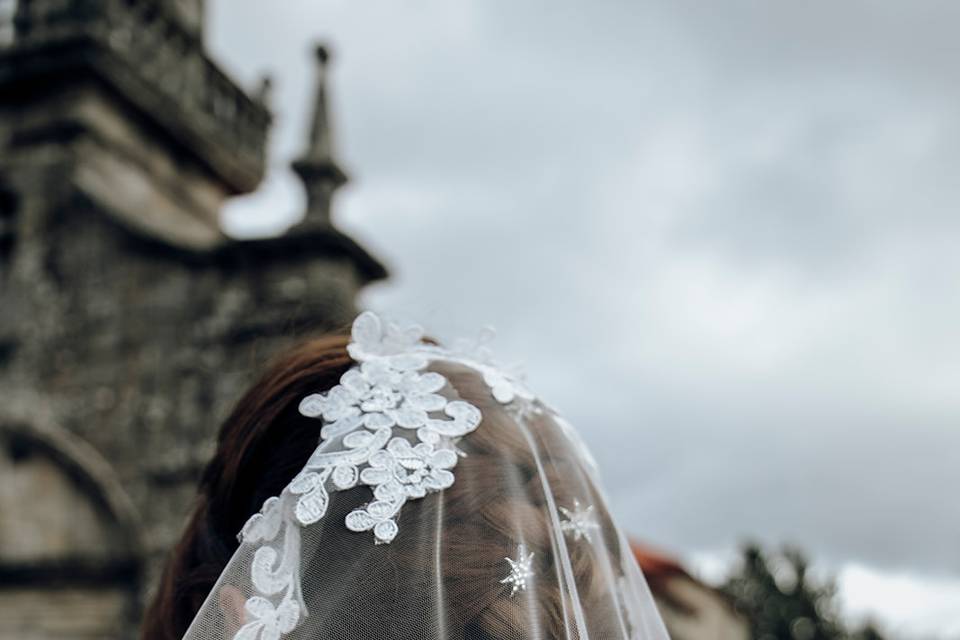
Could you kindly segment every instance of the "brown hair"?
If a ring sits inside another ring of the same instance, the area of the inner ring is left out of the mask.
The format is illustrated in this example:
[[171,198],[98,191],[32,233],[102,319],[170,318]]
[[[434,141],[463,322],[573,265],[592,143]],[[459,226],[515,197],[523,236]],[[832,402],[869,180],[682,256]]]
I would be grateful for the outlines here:
[[[467,453],[455,469],[457,480],[449,490],[409,503],[399,515],[400,535],[390,544],[375,547],[390,560],[371,563],[374,574],[363,587],[391,591],[371,600],[391,610],[383,615],[351,616],[340,624],[341,637],[423,638],[417,621],[409,621],[387,631],[372,625],[415,606],[418,589],[395,590],[397,574],[415,586],[433,580],[415,546],[421,535],[404,535],[419,527],[443,526],[443,586],[453,609],[444,620],[423,621],[427,624],[447,624],[450,636],[481,639],[522,638],[535,634],[528,627],[533,616],[537,637],[563,637],[570,595],[552,558],[556,557],[546,501],[549,493],[561,504],[572,504],[573,500],[596,505],[608,552],[619,563],[621,548],[602,501],[559,429],[546,415],[534,418],[534,428],[525,430],[492,398],[479,374],[462,367],[447,365],[434,367],[446,376],[459,395],[478,407],[484,416],[480,429],[462,440],[459,447]],[[277,361],[243,397],[221,428],[216,452],[202,476],[197,503],[183,537],[173,551],[144,622],[142,640],[179,640],[239,545],[235,534],[268,497],[278,495],[303,466],[318,442],[320,421],[300,416],[297,405],[304,395],[331,388],[353,363],[346,353],[347,336],[334,336],[305,343]],[[612,637],[616,600],[601,572],[592,545],[570,545],[570,559],[581,608],[591,612],[587,621],[591,636]],[[534,555],[538,580],[526,597],[507,597],[491,577],[491,567],[503,567],[503,557],[514,556],[520,539]],[[330,517],[341,517],[345,509],[363,502],[354,489],[331,495]],[[349,550],[358,536],[344,529],[339,541]],[[339,567],[324,565],[325,575],[336,576]]]

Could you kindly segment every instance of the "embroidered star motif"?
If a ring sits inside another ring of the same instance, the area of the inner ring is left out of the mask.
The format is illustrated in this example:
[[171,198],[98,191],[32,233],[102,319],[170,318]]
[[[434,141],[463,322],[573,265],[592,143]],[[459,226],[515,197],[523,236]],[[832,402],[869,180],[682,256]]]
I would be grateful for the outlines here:
[[522,543],[518,548],[518,556],[516,560],[506,556],[504,559],[510,566],[510,571],[508,575],[499,582],[502,584],[508,584],[512,586],[510,596],[512,597],[518,591],[524,591],[528,585],[528,581],[534,574],[532,564],[534,553],[527,554],[525,546]]
[[558,507],[562,513],[566,518],[561,524],[561,528],[565,533],[572,534],[575,541],[578,541],[583,538],[589,538],[589,534],[591,530],[599,529],[599,525],[596,521],[593,515],[593,504],[583,509],[578,501],[574,499],[574,507],[572,510],[562,507]]

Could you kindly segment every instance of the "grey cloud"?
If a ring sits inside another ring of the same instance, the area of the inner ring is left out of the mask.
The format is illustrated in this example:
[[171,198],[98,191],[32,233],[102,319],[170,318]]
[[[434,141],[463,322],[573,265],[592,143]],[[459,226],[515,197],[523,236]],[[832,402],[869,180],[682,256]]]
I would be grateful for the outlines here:
[[[274,154],[278,174],[301,140],[310,90],[309,38],[331,34],[338,54],[332,84],[341,153],[357,178],[339,202],[339,221],[395,265],[397,279],[366,294],[368,304],[418,319],[442,337],[454,337],[489,323],[499,326],[504,355],[528,360],[533,386],[562,404],[597,453],[619,515],[632,531],[680,551],[723,548],[745,535],[794,540],[826,559],[959,573],[960,515],[949,505],[960,480],[957,383],[960,260],[956,256],[960,116],[955,115],[958,12],[955,3],[604,2],[492,2],[427,0],[404,6],[385,0],[363,6],[302,0],[264,14],[261,3],[235,0],[212,4],[211,40],[221,57],[251,80],[263,67],[277,71],[280,114]],[[272,216],[281,227],[302,198],[288,174],[269,192],[232,212],[234,229]]]

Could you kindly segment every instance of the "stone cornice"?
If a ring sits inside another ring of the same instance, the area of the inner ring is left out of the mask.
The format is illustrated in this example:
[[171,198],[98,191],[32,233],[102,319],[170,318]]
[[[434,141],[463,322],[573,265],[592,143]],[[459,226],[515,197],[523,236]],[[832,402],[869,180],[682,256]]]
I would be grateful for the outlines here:
[[176,145],[182,147],[225,183],[232,194],[252,191],[264,175],[266,143],[271,117],[266,107],[250,97],[208,57],[198,36],[179,22],[166,5],[152,0],[77,0],[67,3],[44,0],[33,0],[23,5],[16,15],[16,38],[12,45],[0,51],[0,90],[14,96],[13,88],[90,70],[147,118],[156,123]]

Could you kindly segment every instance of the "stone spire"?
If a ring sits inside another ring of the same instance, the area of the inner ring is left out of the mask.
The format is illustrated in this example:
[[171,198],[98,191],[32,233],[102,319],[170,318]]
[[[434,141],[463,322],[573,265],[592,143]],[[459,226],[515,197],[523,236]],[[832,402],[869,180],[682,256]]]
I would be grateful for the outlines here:
[[315,100],[307,148],[301,157],[292,162],[292,169],[297,173],[304,185],[307,197],[307,206],[304,218],[297,226],[323,227],[330,225],[330,204],[334,191],[347,181],[347,176],[334,160],[326,95],[326,79],[329,54],[326,48],[321,45],[316,47],[317,73]]

